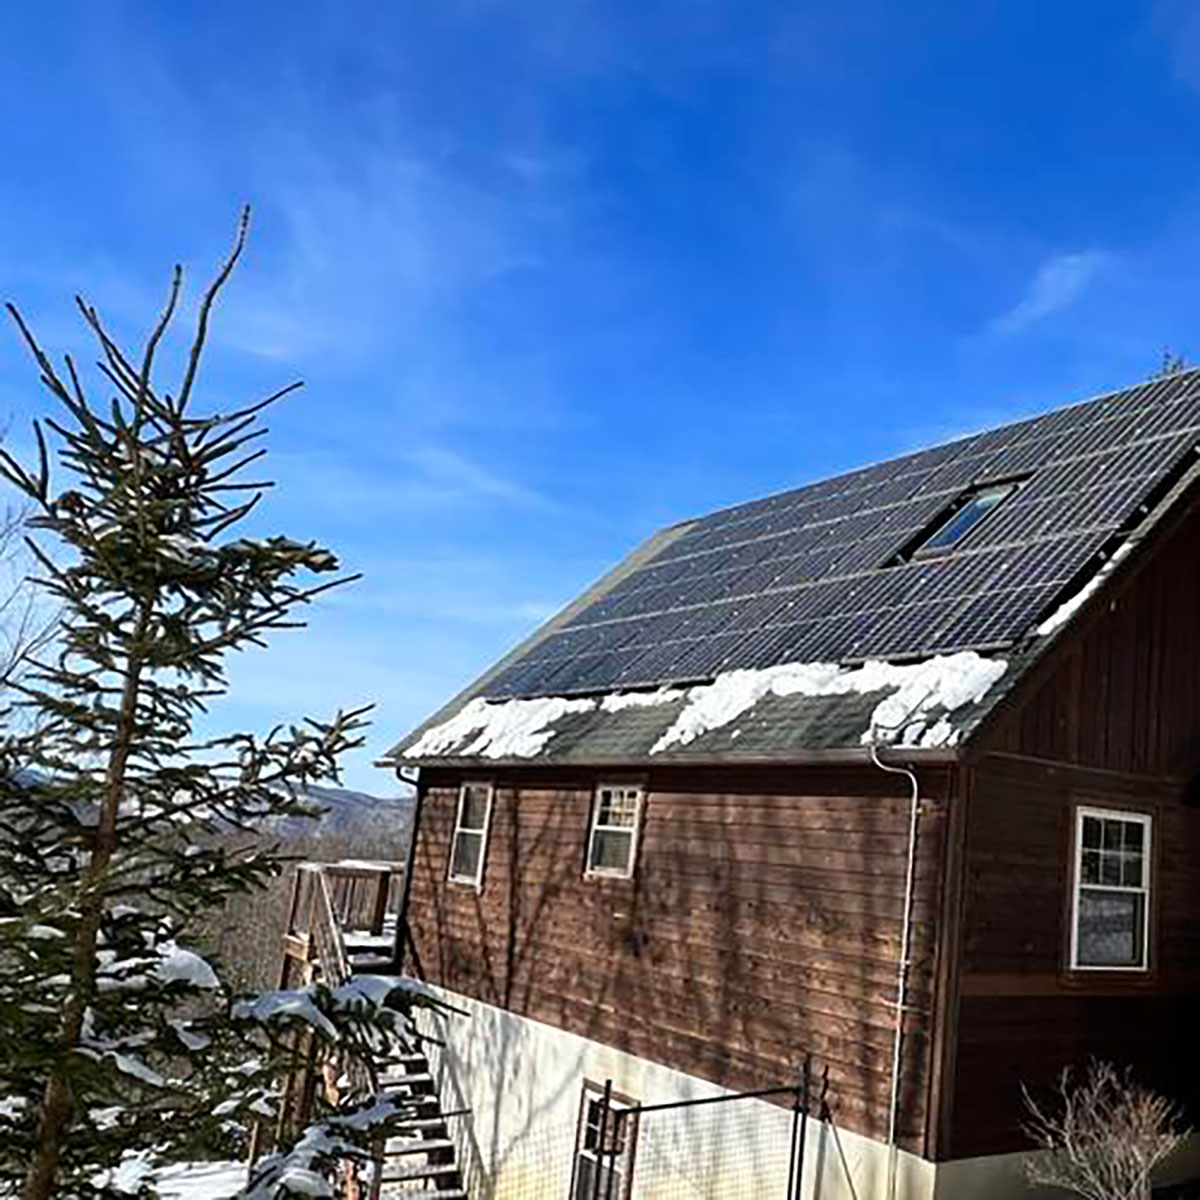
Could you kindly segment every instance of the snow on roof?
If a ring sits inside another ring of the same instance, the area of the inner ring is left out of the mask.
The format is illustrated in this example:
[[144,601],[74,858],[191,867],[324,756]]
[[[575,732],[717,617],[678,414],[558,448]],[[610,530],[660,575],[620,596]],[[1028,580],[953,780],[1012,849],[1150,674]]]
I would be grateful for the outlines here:
[[1007,660],[983,657],[972,650],[903,665],[872,661],[850,668],[831,663],[799,663],[724,672],[712,682],[687,688],[663,688],[649,692],[611,693],[598,698],[543,697],[492,702],[477,696],[446,721],[430,728],[402,753],[408,759],[447,757],[496,759],[535,758],[545,751],[557,732],[554,724],[567,715],[589,713],[598,719],[633,708],[680,707],[674,718],[664,713],[664,728],[650,750],[651,755],[690,744],[711,731],[728,726],[770,696],[828,697],[884,693],[857,734],[860,745],[875,741],[911,747],[936,747],[956,744],[960,731],[946,718],[969,704],[981,701],[1007,670]]
[[1135,543],[1130,540],[1120,545],[1097,572],[1072,596],[1067,599],[1048,617],[1036,628],[1036,635],[1044,637],[1054,632],[1071,619],[1078,610],[1101,588],[1118,565],[1132,550]]
[[1005,660],[983,658],[972,650],[949,656],[937,656],[917,664],[897,665],[874,661],[850,669],[831,664],[788,664],[757,670],[734,670],[718,676],[712,684],[691,688],[683,711],[655,745],[652,754],[676,744],[685,745],[710,730],[729,724],[768,695],[830,696],[851,693],[864,695],[886,690],[891,693],[877,704],[860,739],[864,745],[877,740],[912,746],[950,745],[954,734],[947,722],[931,722],[930,716],[955,711],[969,702],[981,700],[1008,667]]
[[594,710],[597,702],[592,699],[568,699],[561,697],[543,697],[494,703],[480,697],[471,701],[449,720],[428,730],[404,755],[413,758],[437,756],[457,747],[456,755],[461,757],[524,758],[538,755],[553,735],[550,726],[566,714]]

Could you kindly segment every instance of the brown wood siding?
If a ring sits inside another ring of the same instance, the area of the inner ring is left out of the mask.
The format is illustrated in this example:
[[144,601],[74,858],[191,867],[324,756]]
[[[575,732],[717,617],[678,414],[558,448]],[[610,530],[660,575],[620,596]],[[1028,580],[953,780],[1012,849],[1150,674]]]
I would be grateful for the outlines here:
[[[1024,1149],[1022,1088],[1048,1090],[1063,1067],[1080,1067],[1092,1056],[1130,1067],[1139,1078],[1200,1113],[1200,1084],[1195,1077],[1200,964],[1200,811],[1180,800],[1177,787],[1148,778],[1114,776],[1085,769],[1039,765],[1000,757],[983,760],[975,772],[969,809],[957,1032],[948,1157],[960,1157]],[[1149,812],[1155,817],[1151,883],[1151,970],[1144,974],[1070,972],[1068,955],[1074,807],[1081,803]]]
[[[1200,1087],[1193,1081],[1195,1006],[1200,994],[1200,812],[1187,799],[1200,758],[1200,510],[1184,516],[1105,590],[1099,609],[1086,610],[974,746],[966,819],[957,1006],[945,1022],[951,1041],[939,1144],[952,1157],[1025,1149],[1021,1087],[1048,1088],[1062,1067],[1081,1064],[1092,1054],[1126,1066],[1182,1102],[1200,1103]],[[1068,970],[1073,808],[1083,802],[1153,812],[1155,853],[1152,893],[1152,970],[1144,975],[1083,973]]]
[[[649,774],[635,879],[627,881],[582,878],[594,777],[578,771],[567,777],[498,775],[482,890],[446,883],[458,779],[433,775],[426,793],[414,868],[411,920],[421,963],[431,982],[736,1089],[770,1086],[794,1078],[804,1051],[813,1051],[818,1072],[829,1066],[831,1099],[842,1124],[877,1137],[886,1129],[896,965],[900,945],[909,804],[899,782],[869,768],[833,772],[677,769]],[[905,1047],[902,1134],[909,1147],[923,1148],[942,855],[951,774],[926,769],[918,864],[910,1025]]]

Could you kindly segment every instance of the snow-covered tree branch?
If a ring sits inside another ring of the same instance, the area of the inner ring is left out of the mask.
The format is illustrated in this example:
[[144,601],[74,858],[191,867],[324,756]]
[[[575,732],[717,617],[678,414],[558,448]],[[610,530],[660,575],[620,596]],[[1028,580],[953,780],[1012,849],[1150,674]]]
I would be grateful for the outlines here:
[[[279,1079],[293,1064],[298,1039],[341,1063],[387,1052],[387,1033],[422,996],[374,992],[355,1001],[318,988],[285,1020],[286,1003],[234,997],[222,986],[217,968],[186,947],[196,917],[278,874],[281,858],[269,849],[229,850],[228,831],[254,829],[268,816],[308,813],[306,785],[337,780],[339,758],[359,743],[365,709],[280,727],[262,736],[198,737],[196,722],[226,692],[225,655],[262,644],[273,631],[301,626],[303,610],[329,588],[349,582],[333,553],[316,543],[279,536],[251,538],[235,531],[257,509],[269,484],[246,474],[261,459],[262,413],[293,389],[230,410],[203,409],[199,368],[214,304],[243,251],[249,221],[244,213],[233,249],[202,299],[177,390],[161,390],[154,368],[179,313],[183,274],[177,269],[161,316],[139,354],[129,355],[110,337],[98,312],[80,299],[79,310],[96,342],[102,401],[93,400],[75,361],[53,362],[15,308],[10,310],[56,409],[35,427],[32,463],[0,449],[0,474],[29,505],[37,589],[61,615],[56,636],[9,685],[0,746],[0,1186],[20,1186],[26,1199],[111,1194],[112,1173],[131,1153],[165,1161],[231,1147],[248,1116],[273,1117]],[[327,1124],[303,1137],[349,1143],[384,1115],[361,1097],[348,1107],[333,1102],[318,1114]],[[318,1174],[328,1165],[311,1145],[307,1169]],[[258,1195],[288,1190],[283,1170]],[[281,1028],[317,1016],[300,1039]]]

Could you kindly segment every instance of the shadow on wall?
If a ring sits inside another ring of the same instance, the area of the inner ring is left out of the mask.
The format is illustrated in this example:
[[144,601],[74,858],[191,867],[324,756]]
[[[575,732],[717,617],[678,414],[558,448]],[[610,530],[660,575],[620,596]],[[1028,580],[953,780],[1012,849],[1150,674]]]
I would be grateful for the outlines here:
[[[892,1016],[907,850],[907,802],[880,780],[867,796],[829,779],[816,796],[784,797],[733,792],[675,792],[654,780],[644,812],[638,868],[633,880],[583,878],[591,787],[525,788],[496,788],[484,884],[479,890],[445,884],[454,805],[449,792],[426,810],[421,910],[431,979],[457,992],[600,1044],[548,1061],[537,1027],[509,1021],[503,1029],[472,1029],[469,1056],[446,1072],[445,1102],[476,1109],[471,1132],[480,1183],[507,1175],[525,1145],[558,1143],[557,1159],[570,1163],[579,1114],[581,1077],[602,1085],[605,1045],[738,1091],[792,1082],[807,1050],[830,1072],[833,1119],[877,1139],[885,1132],[890,1083]],[[940,841],[939,813],[922,832],[911,1003],[928,1006],[932,995],[932,919]],[[913,1027],[905,1048],[901,1135],[910,1146],[922,1130],[921,1096],[929,1049]],[[689,1171],[703,1177],[729,1149],[692,1128]],[[838,1153],[838,1170],[868,1170],[861,1138]],[[832,1163],[836,1145],[816,1139],[811,1150]],[[638,1102],[679,1098],[678,1084],[670,1094],[633,1093]],[[753,1148],[755,1135],[748,1127],[737,1140]],[[501,1103],[471,1104],[471,1097],[501,1097]]]

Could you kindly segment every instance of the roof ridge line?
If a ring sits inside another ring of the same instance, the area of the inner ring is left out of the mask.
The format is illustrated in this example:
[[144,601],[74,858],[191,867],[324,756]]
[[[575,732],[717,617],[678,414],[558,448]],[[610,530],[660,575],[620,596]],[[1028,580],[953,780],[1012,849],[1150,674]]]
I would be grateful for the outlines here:
[[708,512],[693,514],[662,528],[663,532],[780,496],[830,481],[936,450],[988,434],[1102,401],[1139,388],[1165,383],[1187,375],[1196,376],[1200,381],[1200,365],[1162,376],[1155,376],[1059,405],[1039,413],[1013,419],[997,425],[985,426],[969,432],[906,452],[865,462],[807,482],[719,507]]

